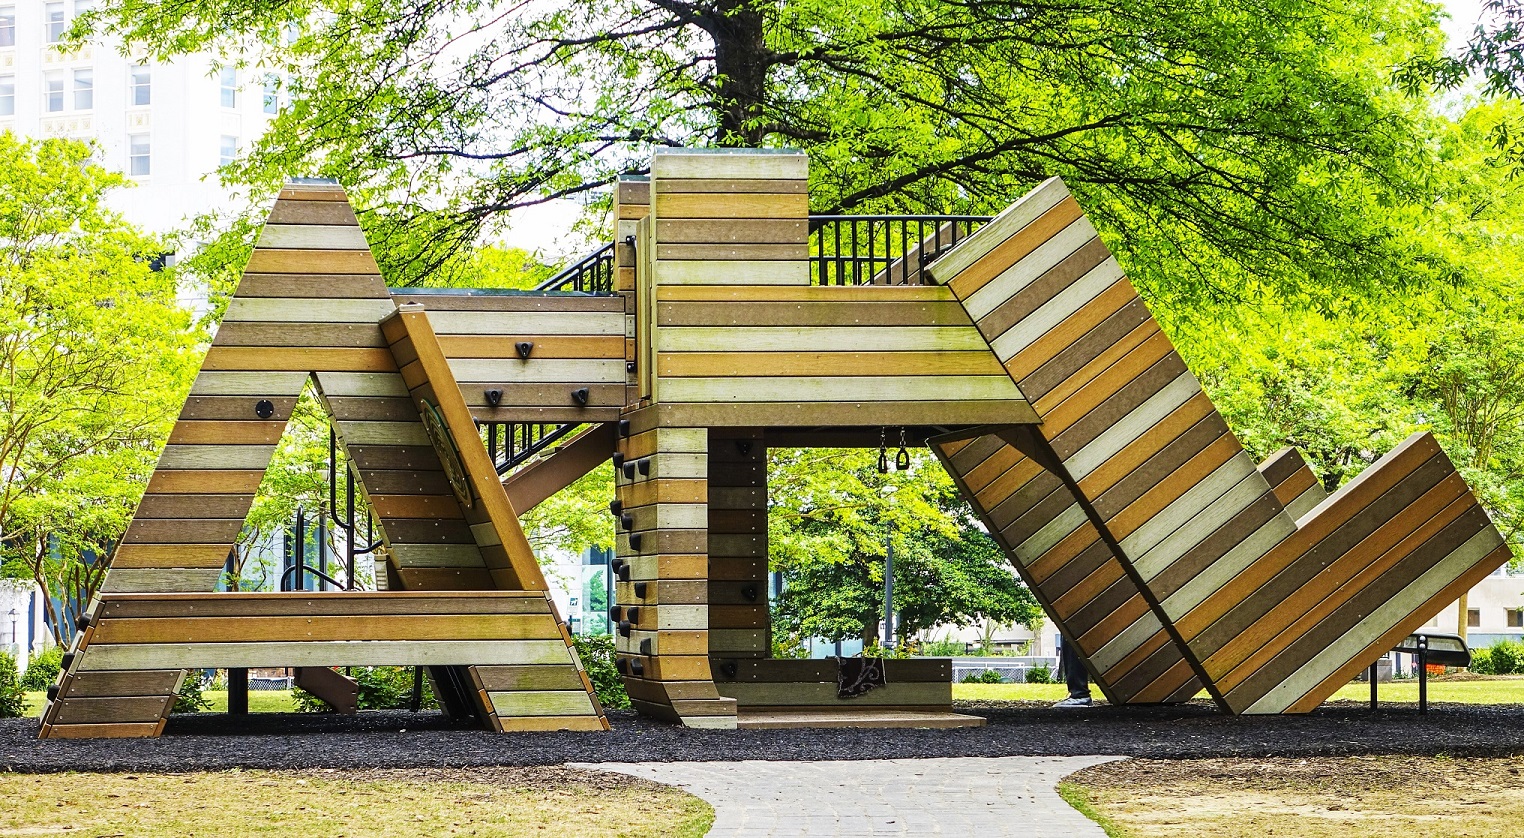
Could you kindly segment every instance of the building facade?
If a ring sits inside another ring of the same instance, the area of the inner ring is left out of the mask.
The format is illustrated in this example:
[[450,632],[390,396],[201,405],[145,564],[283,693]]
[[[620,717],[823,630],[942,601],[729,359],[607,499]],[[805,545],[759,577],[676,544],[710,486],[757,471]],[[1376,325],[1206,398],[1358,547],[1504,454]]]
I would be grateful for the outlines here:
[[59,48],[63,36],[78,15],[90,9],[94,0],[0,0],[0,128],[28,138],[71,138],[96,142],[98,163],[127,174],[137,187],[111,196],[112,206],[134,223],[156,232],[168,232],[188,217],[221,206],[229,196],[214,173],[262,133],[279,107],[280,96],[276,82],[237,67],[220,67],[209,54],[163,63],[126,53],[109,41],[66,52]]

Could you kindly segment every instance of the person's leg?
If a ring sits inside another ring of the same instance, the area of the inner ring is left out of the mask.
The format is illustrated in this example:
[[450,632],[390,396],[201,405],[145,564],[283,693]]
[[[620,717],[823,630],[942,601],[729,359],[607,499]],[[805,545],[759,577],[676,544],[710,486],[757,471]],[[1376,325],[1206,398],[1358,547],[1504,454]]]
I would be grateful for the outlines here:
[[1055,706],[1088,706],[1092,701],[1087,669],[1072,643],[1065,639],[1060,648],[1060,664],[1068,691],[1068,698],[1060,702]]

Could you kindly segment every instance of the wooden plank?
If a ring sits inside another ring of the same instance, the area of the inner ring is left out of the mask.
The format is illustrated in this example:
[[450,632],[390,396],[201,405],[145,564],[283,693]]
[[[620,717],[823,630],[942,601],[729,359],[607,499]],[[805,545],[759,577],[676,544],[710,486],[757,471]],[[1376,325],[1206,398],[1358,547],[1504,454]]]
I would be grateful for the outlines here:
[[900,326],[969,326],[973,324],[955,299],[943,302],[751,302],[741,306],[731,302],[657,302],[658,326]]
[[258,488],[264,474],[263,469],[255,470],[206,470],[184,471],[156,471],[149,480],[147,491],[152,494],[221,494],[252,495]]
[[846,305],[876,305],[882,303],[909,303],[932,304],[955,302],[957,298],[947,289],[939,286],[817,286],[664,286],[656,289],[656,302],[733,303],[835,303]]
[[[182,420],[177,422],[172,430],[168,441],[169,445],[210,444],[266,445],[273,445],[278,442],[285,428],[285,421],[256,421],[244,420],[222,421],[190,421]],[[249,410],[249,416],[255,415],[252,406]]]
[[692,243],[703,244],[736,243],[741,244],[794,244],[807,240],[808,232],[807,221],[803,218],[776,218],[768,219],[657,220],[654,225],[656,241],[662,244]]
[[196,643],[119,645],[91,644],[84,652],[76,665],[83,671],[159,668],[190,668],[411,665],[415,666],[560,664],[567,660],[567,646],[561,638],[550,640],[436,641],[319,641],[299,643]]
[[649,204],[650,186],[664,194],[687,193],[719,193],[723,194],[744,193],[808,194],[808,181],[803,179],[787,179],[779,178],[757,179],[680,177],[663,179],[650,184],[643,184],[648,187],[643,197],[634,203]]
[[[501,692],[488,692],[494,712],[503,717],[544,716],[568,716],[591,715],[597,713],[587,690],[580,688],[575,690],[544,690]],[[575,674],[575,670],[568,664],[565,668]]]
[[243,517],[229,519],[160,519],[138,518],[131,522],[122,540],[128,544],[189,544],[215,544],[224,547],[222,556],[215,561],[215,566],[221,566],[226,558],[226,550],[238,536],[243,524]]
[[574,667],[563,665],[541,665],[537,666],[503,667],[477,667],[476,672],[483,688],[489,692],[560,690],[584,690],[582,677]]
[[655,191],[659,193],[662,187],[656,184],[683,179],[707,180],[717,178],[744,180],[802,180],[808,176],[808,159],[802,152],[748,149],[718,149],[660,148],[653,154],[651,166],[651,181]]
[[797,244],[658,244],[655,257],[660,260],[731,261],[785,260],[800,261],[807,259],[809,255],[808,245],[802,242]]
[[803,376],[704,378],[674,378],[665,383],[662,399],[668,403],[695,402],[790,402],[903,401],[935,395],[952,402],[987,400],[1021,401],[1021,394],[1007,376],[944,375],[940,376],[887,376],[883,377]]
[[275,449],[275,445],[168,445],[163,450],[158,461],[158,469],[234,470],[261,470],[267,467]]
[[73,672],[69,675],[66,698],[165,696],[175,695],[184,674],[183,670],[142,670],[111,672]]
[[42,738],[63,739],[96,738],[150,738],[158,736],[163,724],[160,719],[152,722],[138,723],[88,724],[55,724],[48,727]]
[[476,336],[500,336],[515,340],[539,340],[546,336],[594,337],[602,336],[625,336],[624,314],[615,312],[592,313],[583,311],[522,312],[506,318],[501,312],[483,311],[428,311],[427,318],[439,338],[449,335]]
[[253,499],[253,494],[235,495],[164,495],[148,494],[141,498],[134,519],[176,519],[183,518],[236,519],[241,520],[246,517]]
[[524,591],[386,591],[326,592],[308,591],[283,593],[233,592],[149,594],[112,594],[101,597],[101,619],[193,618],[210,617],[228,618],[457,615],[474,616],[502,614],[515,615],[552,613],[544,593]]
[[[535,359],[624,359],[624,339],[620,336],[591,337],[537,336],[532,339],[531,357]],[[517,341],[509,337],[486,335],[448,335],[439,337],[440,348],[450,360],[462,358],[487,358],[518,359]]]
[[1027,255],[1003,268],[989,281],[978,287],[966,285],[955,279],[949,285],[963,302],[973,320],[980,321],[1006,301],[1097,237],[1095,229],[1082,214],[1053,234],[1038,241]]
[[741,332],[733,328],[717,327],[671,327],[663,330],[656,338],[659,352],[823,352],[918,351],[924,352],[969,351],[989,351],[984,339],[972,326],[935,326],[886,328],[864,327],[822,326],[818,327],[750,327]]
[[1005,209],[990,222],[977,230],[929,267],[927,273],[937,283],[946,285],[960,273],[985,256],[998,245],[1029,225],[1034,220],[1070,195],[1066,187],[1059,178],[1050,178]]
[[[206,568],[188,568],[183,566],[172,568],[140,568],[114,567],[109,570],[100,590],[104,593],[177,591],[208,591],[214,589],[221,580],[222,566]],[[172,668],[168,666],[121,667],[124,668]]]
[[371,323],[324,323],[316,324],[294,323],[234,322],[223,321],[217,328],[213,342],[215,346],[304,347],[386,347],[385,342],[378,327]]
[[308,616],[296,617],[186,617],[111,619],[100,622],[91,644],[266,642],[295,644],[341,639],[349,641],[519,640],[560,638],[555,619],[549,614],[511,614],[503,615]]
[[684,427],[750,427],[758,425],[815,427],[819,426],[938,425],[1031,424],[1040,420],[1025,401],[999,400],[984,400],[967,402],[915,401],[789,403],[781,402],[662,404],[656,406],[658,415],[670,425]]
[[[253,298],[235,298],[230,301],[223,321],[245,321],[267,323],[376,323],[396,309],[390,298],[366,299]],[[256,259],[260,253],[270,253],[274,251],[255,251]],[[369,252],[363,256],[369,260]]]
[[475,382],[516,383],[565,382],[579,384],[610,383],[624,384],[626,374],[625,363],[622,358],[600,359],[533,359],[526,361],[514,359],[451,359],[447,361],[450,373],[464,386]]
[[254,273],[343,274],[379,274],[379,269],[369,249],[347,251],[299,249],[257,249],[252,253],[245,270]]
[[247,273],[241,278],[234,296],[246,298],[302,298],[325,299],[376,298],[386,295],[387,291],[380,276],[372,274],[277,274]]
[[738,284],[745,285],[809,285],[809,266],[807,261],[769,261],[765,260],[696,262],[692,261],[664,261],[655,263],[656,282],[661,284],[690,285]]
[[[1111,255],[1102,242],[1097,238],[1089,241],[1036,278],[1031,283],[996,306],[977,322],[981,332],[992,340],[1016,325],[1067,288],[1107,260]],[[1013,238],[1010,243],[1020,242]]]
[[369,254],[369,245],[361,229],[353,224],[324,225],[318,224],[287,224],[269,222],[263,227],[256,245],[257,249],[329,251],[363,251]]
[[354,213],[347,201],[277,200],[267,220],[268,224],[358,225]]
[[418,303],[431,313],[466,312],[523,313],[575,313],[590,317],[606,317],[625,313],[625,302],[622,297],[605,295],[597,296],[570,293],[512,292],[505,293],[481,292],[469,289],[438,290],[420,289],[389,289],[392,298],[396,304]]
[[154,696],[129,697],[74,697],[60,698],[50,714],[51,723],[55,725],[90,724],[121,724],[125,723],[156,724],[166,711],[166,704],[174,699],[170,696]]
[[[260,398],[293,397],[299,396],[308,378],[308,372],[249,372],[201,371],[194,381],[190,393],[194,396],[217,396],[236,395],[255,396]],[[251,412],[258,399],[250,400]]]
[[112,568],[171,568],[194,567],[205,568],[222,567],[226,562],[234,538],[229,538],[226,542],[207,544],[183,544],[179,543],[157,544],[124,543],[119,545],[113,555]]
[[907,682],[892,682],[851,699],[839,699],[836,683],[796,683],[732,682],[716,682],[716,687],[721,695],[734,698],[739,705],[792,706],[840,705],[847,706],[902,705],[952,705],[951,683]]
[[215,346],[209,350],[202,368],[208,370],[295,371],[305,372],[320,371],[384,372],[396,369],[390,352],[384,348],[283,348]]

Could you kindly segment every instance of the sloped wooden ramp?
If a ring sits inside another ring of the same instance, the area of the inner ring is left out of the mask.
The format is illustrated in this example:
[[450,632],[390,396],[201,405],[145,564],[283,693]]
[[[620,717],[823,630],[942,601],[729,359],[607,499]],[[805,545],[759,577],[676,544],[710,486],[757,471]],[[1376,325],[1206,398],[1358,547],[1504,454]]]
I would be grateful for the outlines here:
[[[1110,655],[1092,641],[1084,650],[1113,690],[1138,670],[1114,671],[1157,640],[1156,622],[1175,646],[1158,663],[1177,653],[1214,698],[1233,713],[1307,712],[1446,604],[1509,559],[1509,549],[1431,434],[1417,433],[1325,500],[1299,458],[1283,451],[1262,470],[1248,458],[1060,180],[1047,181],[931,266],[929,274],[952,290],[1042,423],[1021,429],[1021,449],[1038,464],[1019,472],[1028,490],[967,491],[1026,572],[1059,544],[1055,532],[1079,532],[1055,561],[1099,535],[1092,562],[1116,561],[1127,578],[1109,601],[1121,608],[1096,643],[1124,622],[1133,634]],[[944,445],[940,453],[965,483],[983,461],[1003,450],[987,439],[973,456]],[[1089,598],[1059,591],[1045,576],[1033,576],[1062,626],[1076,618],[1062,597]],[[1125,609],[1134,588],[1150,609],[1151,621]],[[1021,467],[1017,455],[1008,452],[990,470]],[[1081,623],[1081,638],[1097,629]]]

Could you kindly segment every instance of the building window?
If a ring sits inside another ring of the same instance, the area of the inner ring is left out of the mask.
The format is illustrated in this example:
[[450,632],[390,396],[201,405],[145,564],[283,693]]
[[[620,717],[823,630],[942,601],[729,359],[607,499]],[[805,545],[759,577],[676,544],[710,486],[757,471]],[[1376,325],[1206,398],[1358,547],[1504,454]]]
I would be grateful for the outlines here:
[[1467,626],[1470,628],[1480,627],[1481,623],[1480,613],[1480,609],[1472,608],[1467,611]]
[[1507,619],[1507,626],[1510,628],[1524,628],[1524,610],[1516,609],[1506,609]]
[[15,47],[15,35],[16,13],[14,6],[0,6],[0,47]]
[[73,9],[75,17],[83,15],[93,10],[95,4],[93,0],[74,0]]
[[88,110],[93,108],[93,70],[75,70],[73,74],[74,87],[73,92],[73,107],[77,110]]
[[236,159],[238,152],[238,137],[229,135],[222,135],[220,142],[220,161],[219,165],[225,166],[230,164]]
[[45,110],[50,113],[55,113],[64,111],[65,95],[65,79],[62,73],[48,73],[44,78],[45,90]]
[[15,112],[15,77],[11,75],[0,76],[0,116],[13,116]]
[[222,107],[231,108],[237,107],[237,92],[238,84],[236,68],[225,68],[221,71],[220,82],[220,98]]
[[151,173],[149,136],[145,134],[128,135],[129,174],[133,176],[145,176]]
[[278,83],[276,79],[272,78],[266,80],[263,92],[263,112],[267,114],[276,114],[278,111]]
[[149,67],[144,65],[135,65],[129,69],[129,103],[134,106],[145,106],[151,104],[151,72]]
[[66,28],[65,8],[63,2],[49,2],[44,5],[45,31],[47,43],[56,43],[61,41]]

